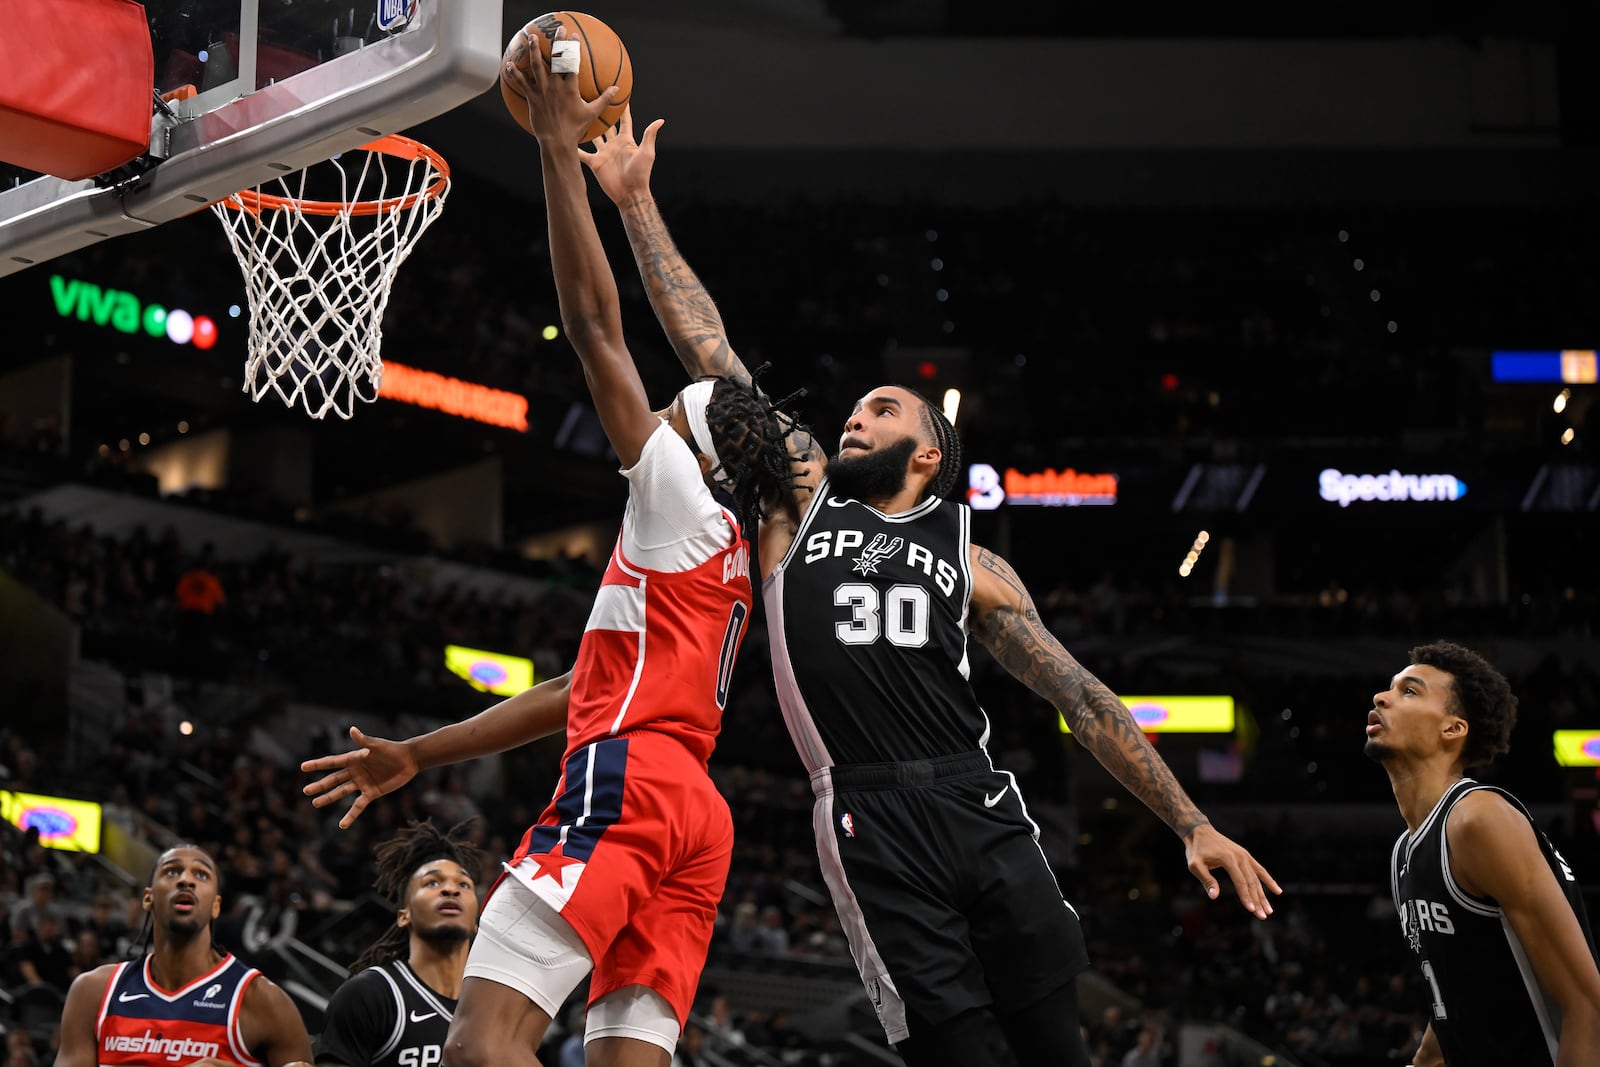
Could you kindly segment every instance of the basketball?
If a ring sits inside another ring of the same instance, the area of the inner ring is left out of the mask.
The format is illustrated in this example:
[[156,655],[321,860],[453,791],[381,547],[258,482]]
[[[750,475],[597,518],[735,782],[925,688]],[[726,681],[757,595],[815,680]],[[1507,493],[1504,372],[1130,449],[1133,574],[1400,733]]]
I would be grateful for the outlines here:
[[[581,96],[591,103],[612,84],[618,87],[617,97],[584,133],[579,143],[591,141],[619,122],[631,96],[633,76],[627,50],[616,33],[598,18],[580,12],[558,11],[541,15],[528,23],[511,38],[503,57],[515,63],[524,73],[529,73],[530,42],[536,42],[543,61],[549,63],[552,43],[560,26],[565,25],[569,36],[580,43],[579,87]],[[530,134],[525,100],[516,87],[502,76],[500,83],[502,96],[513,118]]]

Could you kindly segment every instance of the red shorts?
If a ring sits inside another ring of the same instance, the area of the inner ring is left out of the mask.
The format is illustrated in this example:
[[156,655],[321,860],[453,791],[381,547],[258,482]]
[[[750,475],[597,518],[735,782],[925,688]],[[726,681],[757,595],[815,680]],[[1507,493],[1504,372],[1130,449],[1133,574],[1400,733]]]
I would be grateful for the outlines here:
[[729,808],[707,775],[703,764],[676,740],[646,729],[585,746],[568,757],[555,799],[525,835],[509,865],[510,872],[565,918],[583,941],[593,961],[589,1003],[628,985],[643,985],[661,994],[685,1023],[703,969],[731,860],[733,829]]

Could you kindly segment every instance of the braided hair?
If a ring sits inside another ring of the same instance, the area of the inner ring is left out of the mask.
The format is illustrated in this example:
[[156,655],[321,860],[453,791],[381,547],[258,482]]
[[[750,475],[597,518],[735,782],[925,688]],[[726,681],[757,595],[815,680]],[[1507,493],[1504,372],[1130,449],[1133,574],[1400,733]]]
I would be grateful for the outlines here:
[[786,409],[806,392],[803,388],[774,402],[756,383],[769,365],[765,364],[755,370],[748,383],[724,376],[705,376],[715,384],[705,412],[714,447],[723,470],[732,481],[731,490],[741,517],[759,519],[770,502],[796,485],[792,461],[801,458],[789,452],[787,441],[789,434],[805,429]]
[[[447,831],[442,831],[429,819],[411,822],[374,850],[379,873],[373,884],[376,891],[397,910],[406,905],[408,887],[412,876],[421,865],[440,858],[453,862],[475,877],[481,866],[481,852],[466,840],[473,820],[463,821]],[[410,950],[410,933],[394,920],[383,934],[366,949],[350,968],[350,975],[407,956]]]
[[962,464],[962,448],[960,440],[953,425],[940,409],[918,391],[905,386],[898,387],[917,398],[922,403],[922,419],[925,430],[941,452],[941,461],[933,479],[925,489],[921,499],[927,499],[929,495],[941,498],[947,497],[956,484]]

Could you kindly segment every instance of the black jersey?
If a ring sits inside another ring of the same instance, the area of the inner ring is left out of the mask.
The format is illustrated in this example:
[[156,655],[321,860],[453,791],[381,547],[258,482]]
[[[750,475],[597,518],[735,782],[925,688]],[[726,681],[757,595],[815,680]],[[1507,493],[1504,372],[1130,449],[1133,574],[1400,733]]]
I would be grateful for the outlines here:
[[425,984],[404,960],[397,959],[362,971],[345,981],[334,994],[326,1011],[324,1030],[317,1042],[316,1059],[319,1064],[343,1064],[349,1067],[438,1067],[456,1001],[444,997]]
[[1560,1026],[1559,1011],[1543,992],[1515,933],[1494,901],[1466,894],[1451,875],[1446,823],[1455,804],[1473,789],[1492,789],[1528,817],[1545,858],[1574,911],[1593,955],[1594,946],[1576,877],[1518,800],[1503,790],[1467,778],[1450,787],[1415,833],[1402,833],[1391,855],[1391,884],[1404,936],[1417,956],[1431,1002],[1426,1011],[1449,1067],[1505,1067],[1555,1063]]
[[763,587],[779,701],[797,750],[810,772],[832,765],[918,760],[972,752],[985,744],[990,725],[969,684],[966,622],[972,582],[969,560],[970,510],[964,505],[933,497],[904,512],[889,516],[866,504],[831,495],[825,480],[811,501],[791,548]]

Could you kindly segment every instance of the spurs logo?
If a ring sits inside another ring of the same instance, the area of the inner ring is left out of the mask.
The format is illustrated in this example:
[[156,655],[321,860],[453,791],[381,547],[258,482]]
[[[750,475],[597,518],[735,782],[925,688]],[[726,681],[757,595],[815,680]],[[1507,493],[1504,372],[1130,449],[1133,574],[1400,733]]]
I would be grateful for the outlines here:
[[904,538],[897,536],[891,541],[884,533],[875,534],[872,542],[853,560],[855,573],[865,575],[878,573],[877,569],[880,562],[895,555],[904,545]]

